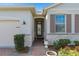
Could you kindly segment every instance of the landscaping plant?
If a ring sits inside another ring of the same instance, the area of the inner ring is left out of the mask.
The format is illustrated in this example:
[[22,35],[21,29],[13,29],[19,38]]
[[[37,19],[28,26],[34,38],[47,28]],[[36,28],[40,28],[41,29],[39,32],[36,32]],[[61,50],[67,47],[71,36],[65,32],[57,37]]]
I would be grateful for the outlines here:
[[59,44],[63,47],[71,43],[72,42],[68,39],[59,39]]
[[57,51],[61,46],[60,44],[59,46],[59,41],[57,40],[53,42],[53,46]]
[[68,39],[60,39],[58,40],[57,40],[53,42],[53,46],[56,50],[60,49],[60,48],[65,46],[69,44],[70,43],[72,42]]
[[75,40],[74,42],[76,46],[79,46],[79,41]]
[[22,34],[16,34],[15,36],[14,34],[14,39],[15,47],[18,52],[21,52],[24,48],[24,36],[26,35]]
[[79,56],[79,53],[76,49],[72,50],[69,48],[63,48],[65,49],[61,48],[58,52],[58,56]]

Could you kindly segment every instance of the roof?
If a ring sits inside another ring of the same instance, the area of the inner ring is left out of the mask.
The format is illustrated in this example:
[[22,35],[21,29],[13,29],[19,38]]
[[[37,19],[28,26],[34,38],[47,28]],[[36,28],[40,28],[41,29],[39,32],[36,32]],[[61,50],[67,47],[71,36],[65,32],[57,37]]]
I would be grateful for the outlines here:
[[5,11],[11,11],[9,10],[15,11],[20,10],[18,11],[23,11],[30,10],[32,12],[33,16],[42,16],[46,15],[47,11],[52,8],[53,8],[62,4],[63,3],[57,3],[53,4],[43,9],[43,12],[38,13],[40,12],[36,13],[35,7],[33,6],[0,6],[0,10]]
[[43,9],[43,14],[46,15],[47,11],[52,8],[54,8],[58,6],[64,4],[62,3],[58,3],[54,4],[50,5],[52,6],[48,6],[48,7]]
[[4,7],[0,6],[0,10],[5,11],[19,11],[17,10],[22,11],[30,10],[31,11],[34,16],[36,12],[35,13],[35,9],[36,8],[32,7],[20,6],[8,6],[10,7],[6,6]]

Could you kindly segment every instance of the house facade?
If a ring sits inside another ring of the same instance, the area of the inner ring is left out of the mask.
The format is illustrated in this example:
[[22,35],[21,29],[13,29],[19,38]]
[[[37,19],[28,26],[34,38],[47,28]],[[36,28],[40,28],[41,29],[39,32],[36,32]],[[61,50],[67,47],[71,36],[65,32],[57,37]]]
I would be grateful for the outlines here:
[[20,7],[22,6],[18,7],[0,7],[0,47],[12,47],[16,46],[14,44],[14,35],[17,34],[25,34],[25,46],[27,46],[31,47],[33,42],[35,39],[38,40],[39,40],[38,38],[42,39],[41,38],[45,41],[48,41],[48,44],[51,45],[52,45],[52,44],[54,40],[63,39],[69,39],[73,41],[74,40],[79,40],[79,4],[77,3],[60,3],[58,4],[54,4],[44,9],[42,13],[41,14],[37,14],[34,7],[22,7],[24,6]]
[[71,3],[67,3],[61,4],[63,3],[59,4],[55,4],[54,6],[49,6],[51,7],[46,8],[44,13],[46,13],[45,19],[46,21],[46,28],[45,26],[46,30],[46,35],[45,33],[46,40],[48,40],[50,46],[54,40],[63,39],[70,39],[71,41],[75,40],[79,40],[79,7],[78,9],[79,5],[79,4],[73,3],[69,4]]

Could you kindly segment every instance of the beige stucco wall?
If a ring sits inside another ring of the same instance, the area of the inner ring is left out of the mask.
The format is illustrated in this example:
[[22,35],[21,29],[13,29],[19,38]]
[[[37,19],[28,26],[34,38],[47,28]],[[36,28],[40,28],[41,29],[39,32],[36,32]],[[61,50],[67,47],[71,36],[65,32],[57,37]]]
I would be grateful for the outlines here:
[[[2,10],[0,10],[0,20],[4,20],[5,21],[5,20],[7,21],[8,20],[9,21],[9,20],[19,20],[19,23],[18,24],[19,24],[19,28],[16,29],[16,27],[17,25],[14,24],[10,26],[10,28],[7,28],[6,32],[9,32],[9,33],[13,31],[14,32],[17,30],[18,32],[15,33],[15,34],[18,34],[19,33],[19,34],[26,34],[27,38],[25,39],[25,46],[27,46],[27,42],[29,42],[29,46],[31,46],[32,45],[32,41],[33,41],[33,15],[32,15],[31,11],[28,10],[22,11],[23,10],[19,11],[19,10],[17,10],[15,11],[15,10],[12,10],[10,11],[10,10],[9,11],[8,10],[6,11],[6,10],[4,10],[2,11]],[[1,35],[3,34],[3,36],[4,38],[0,37],[0,43],[2,43],[0,44],[0,47],[14,47],[15,45],[14,45],[14,39],[13,36],[14,34],[7,35],[6,36],[3,33],[8,34],[2,31],[4,31],[4,29],[0,30],[2,33]],[[26,23],[25,25],[23,25],[23,21],[25,21]],[[4,25],[0,25],[0,28],[3,27]],[[7,23],[5,27],[6,28],[6,26],[8,27],[8,24]],[[27,40],[27,38],[30,40]],[[14,27],[12,27],[13,25]],[[11,37],[10,35],[12,35]],[[11,29],[11,28],[13,28]],[[13,29],[15,29],[13,30]],[[6,42],[6,43],[5,43]],[[5,44],[4,43],[5,43]]]

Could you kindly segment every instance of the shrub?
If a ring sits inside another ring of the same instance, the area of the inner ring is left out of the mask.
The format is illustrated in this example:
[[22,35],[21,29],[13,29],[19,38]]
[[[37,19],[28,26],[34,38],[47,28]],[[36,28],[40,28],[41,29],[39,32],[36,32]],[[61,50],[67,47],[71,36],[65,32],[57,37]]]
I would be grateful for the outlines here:
[[79,52],[74,49],[74,50],[69,49],[71,48],[66,48],[62,49],[62,48],[58,51],[58,55],[61,56],[79,56]]
[[18,52],[22,51],[24,48],[24,36],[26,35],[22,34],[16,34],[15,36],[14,34],[14,39],[15,47]]
[[74,41],[75,45],[79,45],[79,41]]
[[69,44],[70,43],[72,42],[68,39],[59,39],[59,44],[63,47]]
[[58,49],[67,45],[71,42],[69,39],[60,39],[53,42],[53,44],[54,48],[58,50]]
[[59,41],[57,40],[53,42],[53,46],[57,51],[61,46],[60,44],[59,46]]

